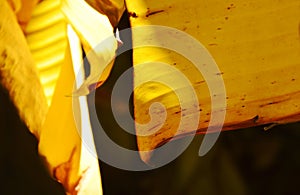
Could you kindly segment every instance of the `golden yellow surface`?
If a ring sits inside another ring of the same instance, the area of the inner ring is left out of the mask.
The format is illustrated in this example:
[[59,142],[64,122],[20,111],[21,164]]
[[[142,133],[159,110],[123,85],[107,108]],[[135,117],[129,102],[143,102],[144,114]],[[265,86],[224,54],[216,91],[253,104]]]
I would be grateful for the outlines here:
[[[126,2],[130,15],[130,20],[133,27],[148,25],[161,25],[175,28],[191,35],[204,45],[213,57],[219,68],[225,84],[227,100],[226,116],[223,130],[237,129],[271,123],[283,123],[299,121],[300,117],[300,36],[299,28],[300,22],[300,1],[296,0],[286,1],[273,1],[269,0],[255,1],[243,1],[239,0],[227,1],[216,0],[208,1],[181,0],[165,1],[136,0]],[[150,136],[138,136],[138,145],[141,150],[151,150],[170,139],[176,132],[180,118],[180,108],[174,95],[157,84],[151,82],[137,88],[134,98],[135,104],[135,117],[138,122],[145,123],[149,120],[148,109],[151,104],[158,100],[164,104],[169,115],[163,128],[157,133]],[[206,131],[210,119],[211,111],[210,96],[206,82],[201,74],[195,69],[191,63],[178,54],[163,49],[149,48],[134,49],[134,66],[146,62],[161,61],[177,68],[189,78],[198,96],[199,104],[201,109],[198,130],[198,134]],[[133,45],[138,44],[141,34],[133,34]],[[143,71],[139,71],[139,74],[135,74],[135,80],[143,79]],[[178,133],[182,135],[191,133],[190,130]],[[156,40],[156,36],[143,38]],[[153,71],[153,75],[158,74]]]
[[35,62],[22,31],[18,23],[18,19],[15,14],[6,1],[0,1],[0,12],[2,13],[0,19],[0,81],[2,86],[9,92],[10,98],[18,110],[20,117],[24,122],[32,133],[39,138],[39,134],[47,113],[48,109],[47,101],[43,92],[43,87],[40,82],[37,67],[35,66]]

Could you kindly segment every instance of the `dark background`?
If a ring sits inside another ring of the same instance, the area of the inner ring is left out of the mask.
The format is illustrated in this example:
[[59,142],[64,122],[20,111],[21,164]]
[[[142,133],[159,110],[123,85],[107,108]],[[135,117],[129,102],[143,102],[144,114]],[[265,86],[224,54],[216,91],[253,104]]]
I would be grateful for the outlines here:
[[[100,165],[104,194],[148,194],[152,195],[169,194],[200,194],[209,195],[228,194],[232,195],[255,194],[280,194],[285,195],[300,194],[300,182],[299,178],[300,172],[300,158],[299,154],[300,138],[300,123],[295,123],[275,127],[265,132],[262,127],[258,127],[232,131],[222,132],[217,142],[211,151],[203,157],[198,157],[198,152],[203,136],[199,135],[195,137],[192,143],[184,153],[174,161],[163,167],[151,171],[137,172],[124,171],[110,166],[100,161]],[[10,101],[6,92],[1,87],[0,94],[0,195],[13,194],[19,195],[28,194],[63,194],[62,186],[51,178],[37,155],[37,141],[20,120],[14,107]],[[116,61],[111,75],[106,83],[96,91],[96,104],[99,120],[110,137],[118,143],[129,148],[136,148],[136,142],[135,137],[125,133],[115,122],[110,110],[110,95],[113,84],[120,74],[132,65],[132,53],[129,51],[119,56]],[[129,24],[125,14],[118,29],[127,28]],[[123,37],[124,42],[130,43],[130,37]]]

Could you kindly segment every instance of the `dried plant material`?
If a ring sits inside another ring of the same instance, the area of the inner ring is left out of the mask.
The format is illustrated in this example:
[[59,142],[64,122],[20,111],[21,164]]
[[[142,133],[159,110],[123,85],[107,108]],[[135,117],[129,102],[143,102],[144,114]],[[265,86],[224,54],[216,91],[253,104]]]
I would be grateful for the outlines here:
[[39,138],[41,128],[45,119],[48,108],[42,86],[40,82],[37,69],[34,61],[29,49],[23,33],[12,10],[6,1],[0,1],[0,8],[1,15],[0,20],[0,78],[1,84],[8,90],[10,97],[17,108],[22,119],[34,135]]
[[84,0],[100,13],[107,16],[109,19],[113,27],[116,27],[122,15],[125,10],[125,1],[123,0]]

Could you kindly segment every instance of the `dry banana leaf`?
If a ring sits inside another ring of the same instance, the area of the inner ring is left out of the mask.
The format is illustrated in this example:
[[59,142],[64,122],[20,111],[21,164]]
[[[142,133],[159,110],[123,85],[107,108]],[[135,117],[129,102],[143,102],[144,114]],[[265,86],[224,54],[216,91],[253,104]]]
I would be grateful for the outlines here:
[[95,9],[102,14],[107,16],[109,19],[113,27],[116,27],[122,15],[125,10],[125,4],[124,0],[86,0],[86,2],[92,6]]
[[34,59],[30,51],[23,33],[17,21],[16,17],[7,1],[0,1],[0,8],[1,15],[0,20],[0,65],[0,77],[1,85],[5,87],[8,91],[11,99],[18,109],[20,116],[32,133],[39,138],[40,131],[46,116],[48,109],[46,100],[40,80],[38,75],[38,71],[35,65]]

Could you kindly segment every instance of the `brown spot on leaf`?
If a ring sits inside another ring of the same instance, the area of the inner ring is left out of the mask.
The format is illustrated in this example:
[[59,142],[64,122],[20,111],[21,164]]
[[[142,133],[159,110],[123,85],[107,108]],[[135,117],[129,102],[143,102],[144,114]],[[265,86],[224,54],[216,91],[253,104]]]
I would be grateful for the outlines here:
[[137,18],[139,16],[134,12],[128,12],[129,16],[130,17]]
[[227,10],[230,10],[231,8],[235,8],[234,4],[229,4],[231,5],[227,7]]
[[251,119],[254,123],[258,123],[257,122],[259,118],[259,115],[257,115]]
[[3,68],[6,64],[6,62],[5,62],[7,58],[7,51],[5,50],[4,49],[1,53],[0,64],[0,68]]
[[3,50],[1,54],[1,57],[5,60],[7,57],[7,51],[5,50]]

